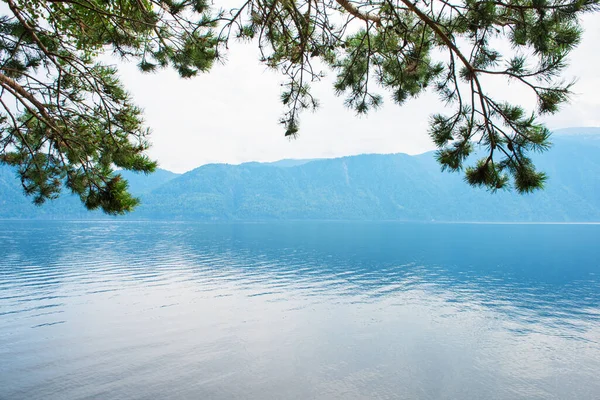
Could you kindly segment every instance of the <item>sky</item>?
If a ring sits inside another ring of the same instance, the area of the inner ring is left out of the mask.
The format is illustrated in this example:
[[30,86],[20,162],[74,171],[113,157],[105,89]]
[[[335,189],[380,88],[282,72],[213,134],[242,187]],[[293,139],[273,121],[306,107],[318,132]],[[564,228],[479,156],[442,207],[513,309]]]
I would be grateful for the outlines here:
[[[182,79],[172,70],[167,69],[151,74],[142,74],[133,63],[119,63],[121,77],[136,103],[144,109],[146,123],[152,130],[150,156],[159,162],[159,167],[175,172],[184,172],[208,163],[228,163],[235,164],[251,161],[273,161],[282,159],[327,158],[367,153],[398,153],[419,154],[435,148],[427,134],[429,116],[435,112],[444,112],[444,107],[433,93],[426,93],[399,106],[387,98],[382,108],[365,116],[358,117],[343,105],[343,98],[334,96],[332,88],[332,74],[312,87],[321,105],[315,113],[305,112],[301,118],[300,135],[295,139],[284,138],[284,129],[278,122],[284,110],[280,102],[282,76],[260,64],[257,45],[233,43],[225,64],[216,64],[210,72],[190,79]],[[571,65],[564,75],[567,80],[578,78],[570,104],[564,105],[559,113],[544,119],[550,129],[584,126],[600,126],[600,97],[596,94],[600,88],[600,13],[585,16],[583,24],[585,30],[582,43],[571,53]],[[531,106],[535,102],[532,94],[524,87],[501,80],[488,82],[488,86],[508,99]]]

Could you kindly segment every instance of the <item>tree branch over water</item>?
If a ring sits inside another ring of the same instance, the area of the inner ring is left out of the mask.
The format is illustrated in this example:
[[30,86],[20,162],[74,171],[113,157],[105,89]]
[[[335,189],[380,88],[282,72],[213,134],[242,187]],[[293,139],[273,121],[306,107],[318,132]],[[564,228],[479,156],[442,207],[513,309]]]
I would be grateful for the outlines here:
[[[285,135],[294,137],[299,133],[301,112],[318,109],[318,100],[311,94],[311,84],[332,71],[336,77],[333,90],[345,99],[345,104],[361,115],[382,105],[384,91],[399,105],[429,89],[437,92],[446,105],[445,110],[433,110],[429,133],[438,148],[437,158],[444,170],[464,170],[466,182],[494,190],[511,187],[522,193],[543,187],[546,176],[534,167],[529,154],[549,148],[550,131],[538,121],[541,115],[555,113],[569,97],[572,83],[562,77],[570,51],[578,45],[582,34],[579,16],[598,10],[598,0],[418,0],[245,0],[238,8],[220,9],[203,0],[141,0],[114,2],[98,2],[90,0],[6,0],[8,13],[0,18],[0,111],[0,162],[17,167],[25,192],[40,204],[57,196],[64,187],[78,195],[87,207],[115,214],[131,211],[139,201],[130,195],[118,169],[152,172],[157,164],[147,157],[149,129],[143,124],[142,111],[133,104],[114,67],[102,64],[98,58],[107,52],[136,62],[143,73],[171,66],[185,79],[210,70],[214,62],[224,58],[231,40],[245,40],[259,45],[261,61],[284,76],[281,97],[284,110],[281,120]],[[520,84],[532,91],[538,101],[536,110],[508,102],[485,87],[491,76]],[[474,154],[480,154],[480,161],[468,162]]]

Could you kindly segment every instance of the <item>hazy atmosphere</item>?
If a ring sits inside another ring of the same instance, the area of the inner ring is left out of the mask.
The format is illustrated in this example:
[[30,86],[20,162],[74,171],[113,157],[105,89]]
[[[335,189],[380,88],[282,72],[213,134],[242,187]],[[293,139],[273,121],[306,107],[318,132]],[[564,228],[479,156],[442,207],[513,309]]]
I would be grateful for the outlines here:
[[[277,123],[283,111],[279,96],[282,77],[259,63],[256,44],[236,43],[232,46],[225,65],[216,64],[209,73],[185,80],[169,69],[152,74],[142,74],[134,63],[121,65],[122,77],[138,105],[144,108],[147,124],[152,130],[150,155],[158,160],[161,167],[174,172],[184,172],[206,163],[239,163],[249,161],[272,161],[287,158],[325,158],[366,153],[397,153],[418,154],[435,148],[427,134],[429,116],[443,107],[435,93],[429,92],[400,106],[395,105],[387,96],[381,109],[370,113],[367,117],[358,117],[343,105],[343,97],[335,97],[332,88],[331,73],[322,81],[314,85],[316,97],[322,102],[316,113],[303,112],[299,138],[291,140],[283,136],[283,127]],[[567,80],[578,77],[571,104],[563,105],[560,113],[544,119],[551,129],[579,126],[600,126],[599,100],[596,88],[600,87],[598,41],[600,37],[600,15],[592,14],[584,16],[585,31],[582,42],[572,53],[570,67],[564,75]],[[513,82],[508,91],[510,98],[517,101],[528,98],[530,110],[535,103],[530,90]],[[505,92],[507,82],[503,79],[495,86]]]
[[221,0],[0,0],[0,400],[451,400],[600,400],[600,33],[600,0]]

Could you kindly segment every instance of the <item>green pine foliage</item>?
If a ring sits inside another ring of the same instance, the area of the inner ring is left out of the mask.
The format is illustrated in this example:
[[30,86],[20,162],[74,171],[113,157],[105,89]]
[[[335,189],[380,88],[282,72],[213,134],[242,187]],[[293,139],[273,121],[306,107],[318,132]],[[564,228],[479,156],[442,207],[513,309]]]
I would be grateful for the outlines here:
[[[532,164],[530,153],[544,151],[550,147],[550,133],[539,121],[539,115],[556,113],[569,96],[572,83],[562,78],[569,54],[581,39],[580,15],[597,10],[599,0],[367,0],[242,0],[237,8],[221,9],[205,0],[3,0],[6,15],[0,16],[0,162],[17,167],[25,193],[37,204],[57,197],[64,187],[79,196],[88,209],[101,209],[111,215],[130,211],[138,204],[118,170],[122,169],[150,173],[157,165],[147,157],[149,131],[144,124],[141,110],[133,104],[114,67],[102,64],[98,57],[108,52],[137,63],[143,73],[171,66],[185,79],[206,71],[225,54],[229,40],[238,39],[258,42],[262,62],[285,75],[281,97],[285,110],[281,120],[286,135],[294,137],[299,133],[301,111],[317,109],[319,101],[311,95],[311,83],[322,78],[327,70],[335,72],[334,92],[345,97],[345,104],[361,115],[379,107],[385,98],[380,91],[388,91],[398,105],[431,89],[438,93],[450,112],[432,115],[429,134],[439,149],[437,159],[444,170],[464,171],[467,183],[495,190],[512,187],[522,194],[543,187],[547,177]],[[485,88],[487,76],[500,76],[530,89],[537,96],[537,110],[528,110],[517,104],[508,104]],[[471,153],[486,154],[473,165],[465,165]]]
[[100,209],[109,214],[121,214],[132,210],[140,201],[128,192],[128,184],[117,171],[121,169],[150,173],[155,170],[157,164],[146,156],[149,132],[143,123],[142,111],[132,103],[129,95],[119,80],[116,68],[100,63],[97,58],[109,50],[122,58],[138,60],[141,71],[151,71],[171,64],[182,77],[190,77],[210,68],[216,56],[216,40],[213,32],[214,22],[206,19],[207,4],[202,1],[116,1],[88,0],[78,1],[4,0],[8,13],[0,18],[0,86],[0,162],[17,167],[25,193],[37,204],[56,198],[64,186],[79,197],[88,209]]
[[[524,196],[515,191],[500,191],[493,193],[466,185],[460,175],[440,171],[433,152],[415,156],[400,154],[378,155],[362,155],[332,159],[308,160],[285,160],[273,163],[249,163],[238,165],[209,164],[181,175],[158,169],[155,173],[148,175],[123,171],[121,175],[129,181],[131,193],[141,197],[141,205],[126,218],[137,220],[153,219],[166,220],[246,220],[372,220],[538,222],[600,222],[600,127],[593,130],[579,129],[553,133],[555,145],[545,154],[532,154],[533,161],[549,175],[547,189]],[[34,207],[22,194],[12,168],[0,165],[0,218],[51,219],[93,219],[106,218],[98,212],[87,212],[75,196],[64,195],[43,207]],[[475,165],[481,154],[474,152],[466,162]]]

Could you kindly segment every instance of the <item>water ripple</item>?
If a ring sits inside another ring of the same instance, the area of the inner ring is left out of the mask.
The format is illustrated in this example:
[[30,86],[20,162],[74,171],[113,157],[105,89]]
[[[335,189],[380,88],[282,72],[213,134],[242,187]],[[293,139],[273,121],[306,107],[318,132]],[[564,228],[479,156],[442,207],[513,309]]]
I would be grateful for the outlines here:
[[[600,367],[600,273],[599,226],[463,226],[383,224],[275,224],[229,225],[224,224],[4,222],[0,241],[0,398],[82,399],[87,398],[304,398],[343,399],[375,398],[600,399],[600,386],[595,376]],[[553,251],[531,255],[524,243],[536,237]],[[496,245],[513,251],[498,254]]]

